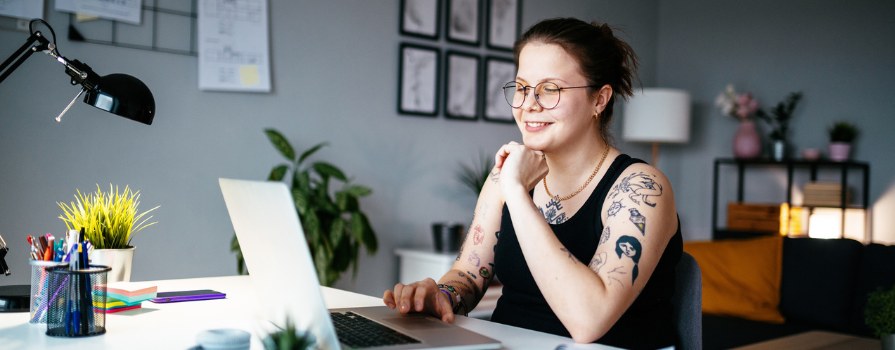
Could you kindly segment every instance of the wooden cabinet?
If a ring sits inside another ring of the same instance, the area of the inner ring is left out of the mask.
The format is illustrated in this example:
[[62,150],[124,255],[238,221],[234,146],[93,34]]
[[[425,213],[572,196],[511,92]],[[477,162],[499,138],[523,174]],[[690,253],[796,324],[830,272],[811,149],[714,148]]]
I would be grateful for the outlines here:
[[[855,189],[853,198],[861,197],[858,202],[849,202],[846,190],[841,191],[841,196],[838,206],[832,206],[840,210],[842,222],[845,222],[846,209],[852,208],[867,209],[869,202],[869,163],[857,161],[836,162],[824,160],[813,161],[801,160],[792,160],[776,161],[764,159],[749,160],[726,158],[719,158],[714,161],[713,177],[711,226],[713,233],[713,239],[740,238],[771,234],[773,232],[732,230],[725,227],[719,227],[719,206],[726,207],[727,203],[719,203],[719,178],[722,168],[733,167],[736,171],[736,202],[748,202],[746,195],[746,169],[753,169],[759,171],[770,171],[774,169],[786,171],[785,196],[785,203],[789,206],[802,206],[802,203],[793,203],[794,174],[807,172],[809,182],[817,181],[819,171],[829,171],[838,172],[838,180],[843,190],[848,188],[850,174],[854,172],[859,173],[861,186]],[[844,235],[846,225],[842,224],[840,235]],[[810,206],[806,208],[810,213],[816,206]]]

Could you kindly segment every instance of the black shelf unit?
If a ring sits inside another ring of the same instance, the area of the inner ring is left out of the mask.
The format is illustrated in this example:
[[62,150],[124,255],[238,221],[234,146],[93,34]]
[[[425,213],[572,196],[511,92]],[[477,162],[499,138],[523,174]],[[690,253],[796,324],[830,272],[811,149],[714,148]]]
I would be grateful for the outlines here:
[[[850,161],[838,162],[826,160],[813,160],[815,161],[791,159],[779,161],[768,159],[752,159],[716,158],[714,162],[713,175],[712,220],[712,231],[713,239],[738,238],[753,237],[770,234],[767,232],[753,232],[733,231],[718,227],[719,173],[721,167],[728,166],[737,167],[737,202],[744,202],[745,182],[744,177],[746,169],[763,167],[782,168],[786,170],[786,202],[791,208],[792,204],[792,197],[793,179],[796,169],[808,169],[810,181],[816,181],[819,169],[839,169],[840,173],[839,177],[840,183],[843,189],[838,207],[841,211],[841,230],[840,235],[844,237],[845,227],[845,219],[846,209],[852,208],[867,209],[869,204],[869,163],[859,161]],[[852,205],[847,203],[846,193],[849,171],[853,169],[861,171],[862,175],[861,205]]]

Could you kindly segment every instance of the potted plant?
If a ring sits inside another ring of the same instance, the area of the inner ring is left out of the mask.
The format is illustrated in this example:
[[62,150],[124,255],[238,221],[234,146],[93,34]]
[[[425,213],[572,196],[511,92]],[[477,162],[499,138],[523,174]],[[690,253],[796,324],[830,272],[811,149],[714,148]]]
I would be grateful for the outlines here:
[[466,164],[461,164],[459,169],[456,174],[459,182],[472,192],[474,196],[478,196],[486,181],[487,181],[494,166],[494,159],[486,154],[480,154],[477,162],[471,166]]
[[309,332],[298,332],[294,324],[288,317],[284,328],[269,334],[263,339],[262,343],[265,350],[302,350],[315,349],[316,338]]
[[[275,148],[288,162],[273,167],[268,176],[269,181],[286,181],[290,188],[306,237],[319,280],[322,285],[331,286],[350,266],[356,276],[360,248],[364,247],[369,255],[375,253],[378,245],[375,233],[367,217],[360,208],[359,199],[372,193],[369,188],[352,183],[341,169],[327,162],[319,161],[306,165],[304,161],[327,144],[321,143],[306,150],[297,156],[292,146],[282,134],[274,129],[266,129],[265,133]],[[237,254],[237,265],[239,273],[246,273],[244,262],[236,235],[231,239],[231,250]],[[330,184],[336,181],[343,183],[341,188],[333,193],[330,189]]]
[[122,192],[118,186],[110,185],[108,192],[103,192],[97,183],[97,190],[93,193],[85,194],[76,189],[75,201],[67,204],[62,202],[57,203],[63,213],[59,217],[65,224],[68,230],[83,231],[86,240],[90,242],[94,249],[90,253],[91,264],[110,266],[112,269],[108,275],[108,282],[129,281],[131,273],[134,249],[131,242],[135,234],[157,222],[148,222],[153,216],[146,216],[160,206],[156,206],[144,212],[139,212],[140,196],[140,191],[133,191],[126,185]]
[[772,129],[769,136],[772,141],[772,159],[779,161],[787,157],[786,151],[787,147],[788,125],[793,115],[794,110],[803,96],[801,92],[792,92],[787,96],[785,100],[780,102],[768,112],[761,109],[756,112],[756,116],[766,122]]
[[850,152],[852,143],[856,138],[858,134],[858,130],[855,125],[846,121],[837,121],[828,130],[830,139],[829,150],[830,159],[834,161],[845,161],[849,159]]
[[891,350],[895,350],[895,286],[888,289],[879,288],[868,295],[868,299],[865,308],[865,324],[872,329],[876,335],[881,338],[883,349]]

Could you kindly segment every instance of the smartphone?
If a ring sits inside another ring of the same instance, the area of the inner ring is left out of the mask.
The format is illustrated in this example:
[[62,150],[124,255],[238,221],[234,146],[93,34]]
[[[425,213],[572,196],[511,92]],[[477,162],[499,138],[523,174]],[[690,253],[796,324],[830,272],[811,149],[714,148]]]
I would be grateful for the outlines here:
[[226,297],[226,294],[213,290],[205,289],[203,290],[175,291],[167,292],[158,292],[156,298],[149,299],[152,303],[167,303],[202,300],[217,299],[221,299]]

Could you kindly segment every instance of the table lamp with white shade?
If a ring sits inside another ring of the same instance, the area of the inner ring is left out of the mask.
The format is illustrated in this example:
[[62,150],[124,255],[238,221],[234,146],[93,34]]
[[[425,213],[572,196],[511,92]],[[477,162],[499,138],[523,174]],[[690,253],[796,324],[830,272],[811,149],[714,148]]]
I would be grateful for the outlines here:
[[636,91],[626,104],[623,119],[623,140],[631,142],[645,142],[652,143],[652,164],[658,167],[658,143],[685,143],[689,141],[690,127],[690,95],[685,91],[676,89],[660,88],[644,88]]

